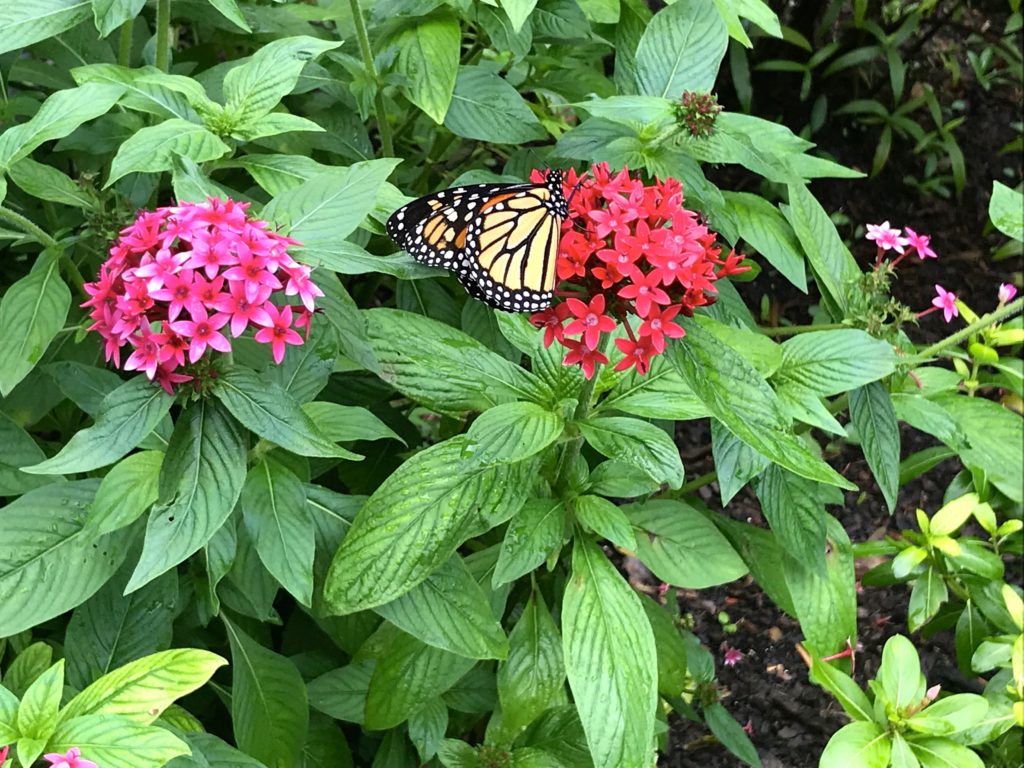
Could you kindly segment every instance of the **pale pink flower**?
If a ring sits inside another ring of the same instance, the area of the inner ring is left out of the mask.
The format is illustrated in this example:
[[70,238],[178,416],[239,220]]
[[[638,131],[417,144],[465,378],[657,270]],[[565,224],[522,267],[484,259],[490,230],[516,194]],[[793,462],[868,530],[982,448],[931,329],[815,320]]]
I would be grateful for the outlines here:
[[48,753],[43,756],[44,759],[49,761],[50,768],[99,768],[95,762],[82,758],[80,749],[76,747],[72,747],[64,754],[52,753]]
[[893,250],[900,254],[904,254],[904,247],[909,244],[909,240],[901,236],[901,230],[892,228],[887,220],[880,225],[868,224],[866,238],[875,242],[877,246],[884,251]]
[[723,664],[728,667],[734,666],[744,658],[744,654],[736,649],[726,644],[724,647],[723,660]]
[[1000,304],[1006,304],[1013,300],[1017,293],[1017,290],[1015,286],[1009,283],[1004,283],[999,285],[998,294],[998,299]]
[[918,234],[909,227],[905,227],[906,237],[906,243],[912,247],[921,260],[928,258],[937,258],[937,254],[930,248],[930,235]]
[[945,322],[949,323],[955,317],[959,316],[959,311],[956,302],[956,295],[952,292],[947,291],[941,286],[936,283],[935,287],[937,294],[932,301],[933,306],[943,311]]
[[310,267],[303,265],[296,264],[289,267],[283,267],[283,271],[288,275],[288,281],[285,287],[285,296],[298,295],[307,310],[312,311],[315,306],[315,298],[324,296],[323,292],[310,280]]

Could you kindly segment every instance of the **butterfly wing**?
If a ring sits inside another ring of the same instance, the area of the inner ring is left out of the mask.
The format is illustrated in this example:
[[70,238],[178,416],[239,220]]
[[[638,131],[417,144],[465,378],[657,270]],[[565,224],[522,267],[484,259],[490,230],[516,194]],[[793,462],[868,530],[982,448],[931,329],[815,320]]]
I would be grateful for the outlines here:
[[386,222],[386,231],[395,243],[412,255],[415,260],[429,266],[437,266],[458,272],[461,268],[468,227],[485,201],[509,189],[515,189],[530,185],[487,184],[483,185],[469,185],[443,190],[414,200],[396,211]]

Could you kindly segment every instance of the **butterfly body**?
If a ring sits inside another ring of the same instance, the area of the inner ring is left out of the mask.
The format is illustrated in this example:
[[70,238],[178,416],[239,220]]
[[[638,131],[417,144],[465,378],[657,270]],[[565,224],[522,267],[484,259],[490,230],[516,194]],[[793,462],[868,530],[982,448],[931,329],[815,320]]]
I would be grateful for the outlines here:
[[389,236],[419,262],[447,269],[455,274],[470,295],[498,309],[513,312],[532,312],[546,308],[554,300],[555,266],[562,223],[568,215],[568,204],[562,192],[562,172],[553,170],[540,184],[489,184],[454,187],[417,199],[399,209],[389,219],[386,226]]

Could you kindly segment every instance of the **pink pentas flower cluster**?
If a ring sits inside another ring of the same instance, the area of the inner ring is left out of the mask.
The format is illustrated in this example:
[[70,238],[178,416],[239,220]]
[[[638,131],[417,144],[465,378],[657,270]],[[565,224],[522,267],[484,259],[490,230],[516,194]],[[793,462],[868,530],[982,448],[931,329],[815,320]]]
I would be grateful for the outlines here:
[[[247,217],[248,204],[212,198],[203,203],[186,203],[142,212],[132,225],[122,230],[95,282],[84,285],[90,297],[82,306],[90,307],[91,329],[104,336],[106,359],[119,366],[125,346],[131,350],[123,364],[124,370],[140,370],[172,393],[174,385],[193,379],[186,371],[210,351],[231,352],[231,341],[252,326],[256,342],[270,344],[275,362],[282,362],[286,346],[303,344],[299,329],[308,330],[316,299],[324,294],[310,279],[310,268],[293,260],[286,250],[297,242],[269,229],[267,222]],[[279,296],[298,296],[301,306],[277,305],[272,299]]]
[[96,762],[82,758],[80,749],[76,747],[72,747],[65,754],[55,753],[47,753],[42,757],[49,762],[47,767],[51,768],[99,768]]
[[[720,259],[721,248],[715,245],[716,235],[700,222],[696,213],[684,208],[681,183],[671,178],[647,185],[624,169],[613,175],[606,164],[595,165],[583,179],[572,169],[566,177],[564,191],[569,202],[569,214],[563,226],[556,267],[559,283],[556,304],[531,316],[532,323],[544,329],[544,342],[547,347],[556,341],[568,350],[562,363],[580,366],[588,379],[593,376],[597,365],[608,363],[602,340],[622,323],[627,337],[614,340],[623,357],[615,366],[616,371],[632,368],[645,375],[654,356],[664,353],[668,340],[682,338],[685,330],[675,321],[679,315],[690,316],[697,307],[715,302],[714,282],[721,277],[746,271],[736,253]],[[532,180],[538,182],[544,178],[540,171],[533,171]]]
[[912,253],[917,255],[920,260],[939,257],[931,247],[931,236],[924,234],[919,234],[909,227],[901,229],[891,227],[888,220],[879,225],[871,224],[866,225],[867,232],[865,238],[876,243],[877,249],[876,264],[881,264],[884,254],[888,251],[894,251],[899,256],[889,264],[889,269],[893,268],[908,255]]

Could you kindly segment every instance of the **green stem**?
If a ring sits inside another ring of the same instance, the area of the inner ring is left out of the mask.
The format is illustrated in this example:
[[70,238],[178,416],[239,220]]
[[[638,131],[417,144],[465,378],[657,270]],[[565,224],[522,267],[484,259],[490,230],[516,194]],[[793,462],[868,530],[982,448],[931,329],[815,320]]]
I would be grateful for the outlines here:
[[[583,438],[580,434],[563,444],[556,469],[554,486],[556,494],[566,486],[567,476],[582,447]],[[593,398],[601,368],[599,363],[595,368],[594,375],[585,381],[581,389],[573,416],[573,422],[579,422],[585,420],[591,411]],[[611,335],[603,335],[597,351],[604,353]]]
[[933,358],[943,350],[959,343],[989,326],[1011,317],[1024,310],[1024,296],[978,319],[959,331],[932,345],[915,355],[909,357],[902,361],[905,366],[909,368]]
[[780,326],[778,327],[758,327],[757,329],[761,334],[772,337],[777,336],[784,336],[817,331],[843,329],[851,327],[841,323],[832,323],[830,324],[806,325]]
[[717,480],[718,476],[716,470],[702,475],[681,486],[678,490],[672,493],[672,498],[677,498],[688,494]]
[[47,249],[51,249],[59,253],[63,272],[65,276],[82,296],[88,298],[88,294],[84,290],[85,281],[76,264],[64,252],[64,246],[44,230],[29,219],[9,209],[0,206],[0,221],[4,221],[17,227]]
[[134,19],[127,19],[121,26],[119,32],[119,41],[118,64],[124,67],[130,66],[130,61],[133,33],[133,29]]
[[390,124],[388,122],[381,84],[375,65],[366,26],[358,0],[350,0],[350,3],[358,41],[364,64],[368,74],[375,87],[375,93],[374,102],[381,144],[381,151],[384,156],[394,156],[394,150]]
[[157,0],[156,29],[156,67],[164,72],[169,72],[170,28],[170,12],[171,0]]

